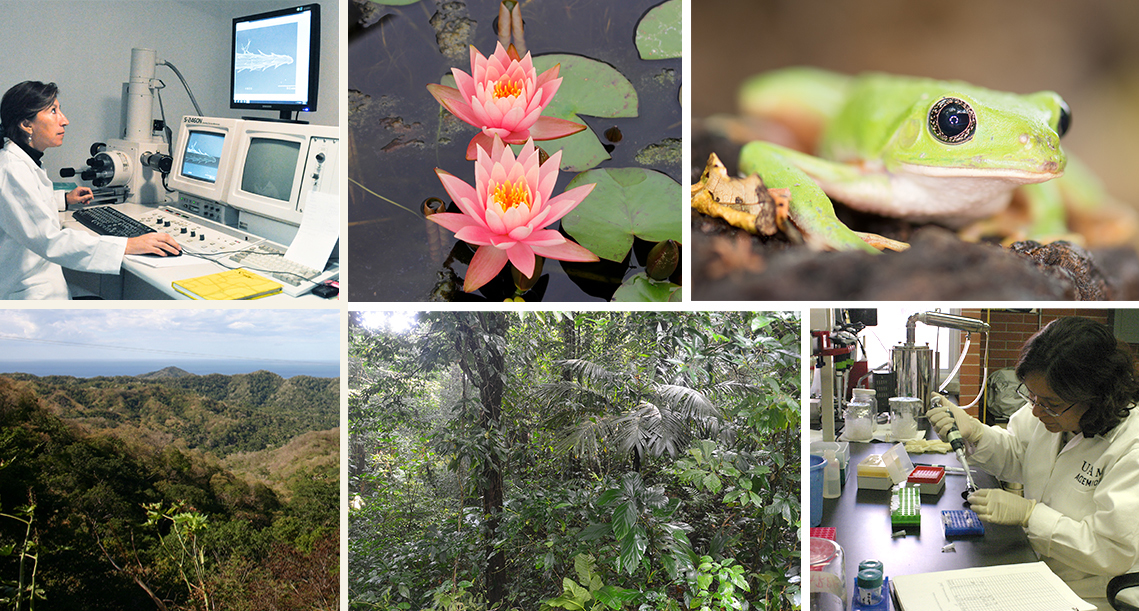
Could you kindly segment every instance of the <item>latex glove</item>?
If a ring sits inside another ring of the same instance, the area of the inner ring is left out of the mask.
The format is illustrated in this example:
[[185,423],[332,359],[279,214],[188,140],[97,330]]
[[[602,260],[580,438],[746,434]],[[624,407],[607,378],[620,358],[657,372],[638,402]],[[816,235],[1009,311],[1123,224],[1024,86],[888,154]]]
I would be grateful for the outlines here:
[[1027,526],[1028,521],[1037,501],[1019,496],[1000,489],[979,489],[972,494],[966,499],[970,504],[970,509],[974,511],[982,521],[995,524]]
[[932,408],[927,412],[927,416],[941,440],[947,440],[948,431],[955,421],[962,438],[974,445],[979,442],[983,434],[985,426],[977,419],[971,416],[947,398],[938,393],[934,393],[931,398]]

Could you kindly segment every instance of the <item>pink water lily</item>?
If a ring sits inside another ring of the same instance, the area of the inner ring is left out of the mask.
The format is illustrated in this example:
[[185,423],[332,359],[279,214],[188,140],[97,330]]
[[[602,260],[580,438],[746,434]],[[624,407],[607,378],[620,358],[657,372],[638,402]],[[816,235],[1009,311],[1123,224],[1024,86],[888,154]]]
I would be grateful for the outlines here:
[[455,68],[451,69],[458,88],[435,84],[427,85],[431,94],[455,116],[481,130],[469,143],[466,155],[468,160],[475,160],[475,148],[490,149],[495,135],[508,144],[523,144],[527,139],[548,140],[563,137],[585,129],[585,126],[571,121],[541,115],[562,82],[558,75],[560,63],[538,76],[528,53],[522,58],[513,57],[498,43],[494,54],[485,58],[472,46],[470,50],[472,75]]
[[473,292],[496,276],[509,260],[525,277],[533,276],[536,255],[566,261],[599,261],[598,257],[585,248],[566,239],[559,231],[544,228],[559,220],[579,204],[593,190],[593,184],[579,186],[554,197],[550,196],[557,180],[561,151],[556,152],[543,164],[539,165],[539,153],[532,140],[527,140],[516,157],[500,137],[494,136],[489,151],[480,147],[477,151],[474,187],[443,170],[435,169],[442,184],[462,213],[435,213],[427,218],[455,232],[456,238],[479,247],[468,267],[463,291]]

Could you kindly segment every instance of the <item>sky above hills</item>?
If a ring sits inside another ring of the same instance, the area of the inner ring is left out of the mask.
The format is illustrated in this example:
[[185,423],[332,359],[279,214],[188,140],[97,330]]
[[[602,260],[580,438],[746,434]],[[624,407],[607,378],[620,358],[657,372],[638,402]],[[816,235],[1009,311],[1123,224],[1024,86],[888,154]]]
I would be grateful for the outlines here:
[[[34,309],[0,310],[0,371],[86,376],[77,372],[32,370],[31,363],[85,363],[92,375],[136,375],[174,365],[195,373],[237,373],[265,369],[287,375],[337,375],[340,356],[340,314],[338,310],[275,310],[247,309],[213,310],[191,309]],[[125,371],[124,363],[136,363]]]

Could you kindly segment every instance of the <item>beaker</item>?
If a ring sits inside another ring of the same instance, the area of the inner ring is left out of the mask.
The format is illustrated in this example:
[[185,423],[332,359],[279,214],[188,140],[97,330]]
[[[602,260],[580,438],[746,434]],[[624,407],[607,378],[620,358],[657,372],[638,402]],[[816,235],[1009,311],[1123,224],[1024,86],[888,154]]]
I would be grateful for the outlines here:
[[845,569],[843,549],[835,541],[811,536],[810,541],[810,577],[809,586],[810,610],[815,611],[845,611],[848,607],[848,598],[845,583]]
[[848,404],[845,413],[844,437],[849,441],[866,442],[872,440],[874,423],[876,416],[876,401],[872,395],[873,391],[866,389],[854,389],[854,396]]
[[891,425],[892,441],[902,441],[914,439],[918,436],[918,418],[922,416],[923,403],[920,399],[912,397],[894,397],[889,399],[891,415]]

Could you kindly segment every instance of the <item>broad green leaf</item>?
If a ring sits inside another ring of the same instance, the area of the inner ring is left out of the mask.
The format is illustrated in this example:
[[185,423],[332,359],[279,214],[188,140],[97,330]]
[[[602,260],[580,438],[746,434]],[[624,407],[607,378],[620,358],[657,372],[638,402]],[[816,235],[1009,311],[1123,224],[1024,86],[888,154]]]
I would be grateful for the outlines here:
[[623,494],[622,490],[618,489],[609,489],[601,494],[598,500],[598,505],[603,506],[609,505]]
[[697,576],[697,580],[698,586],[701,590],[707,590],[711,584],[714,578],[713,575],[702,573]]
[[594,573],[595,565],[595,561],[592,556],[585,554],[579,554],[575,557],[574,564],[575,572],[582,583],[588,586]]
[[722,486],[722,482],[716,474],[712,473],[706,476],[703,483],[713,494],[718,494]]
[[[579,115],[610,118],[638,116],[638,97],[635,89],[625,76],[608,64],[582,56],[565,54],[551,54],[533,58],[533,64],[540,73],[560,63],[559,76],[562,80],[554,99],[541,114],[585,124]],[[562,149],[561,165],[562,170],[579,172],[595,167],[610,157],[595,133],[589,128],[564,138],[537,143],[549,154]]]
[[645,273],[641,272],[625,280],[619,288],[614,292],[613,301],[618,302],[678,302],[682,300],[681,286],[667,281],[656,281],[649,278]]
[[648,11],[638,24],[635,39],[636,46],[641,58],[647,60],[677,58],[682,56],[682,0],[669,0]]
[[587,184],[596,184],[592,192],[562,220],[562,227],[581,245],[602,258],[614,261],[622,261],[631,248],[634,236],[654,243],[670,239],[680,242],[682,238],[681,207],[681,186],[665,174],[641,168],[608,168],[583,172],[571,180],[566,189]]
[[637,521],[638,516],[636,512],[632,507],[630,502],[625,502],[618,506],[614,511],[612,516],[613,532],[618,539],[625,539],[633,528]]
[[752,332],[755,332],[770,325],[775,319],[775,318],[758,314],[755,314],[750,324]]
[[619,610],[627,603],[637,600],[642,595],[639,590],[619,588],[611,585],[607,585],[594,592],[595,599],[610,608],[615,610]]
[[621,567],[631,575],[636,571],[647,547],[647,539],[644,529],[640,526],[636,526],[621,542],[619,560]]

